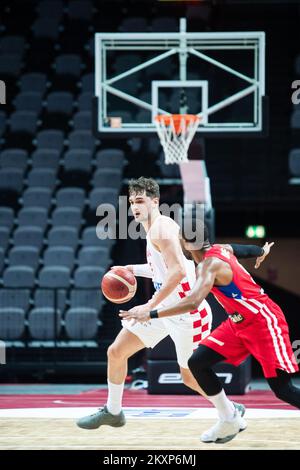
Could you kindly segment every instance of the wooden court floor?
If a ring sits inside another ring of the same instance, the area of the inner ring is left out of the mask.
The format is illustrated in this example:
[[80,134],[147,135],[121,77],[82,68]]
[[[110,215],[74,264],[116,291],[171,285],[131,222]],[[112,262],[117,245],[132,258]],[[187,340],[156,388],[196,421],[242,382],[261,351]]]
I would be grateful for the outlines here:
[[0,418],[0,450],[118,450],[154,449],[178,450],[193,449],[200,450],[213,449],[300,449],[300,418],[247,419],[248,428],[227,444],[202,444],[199,439],[200,434],[215,422],[207,419],[200,420],[178,419],[174,418],[166,419],[150,419],[128,420],[126,426],[119,428],[104,426],[96,430],[80,430],[72,419],[18,418]]

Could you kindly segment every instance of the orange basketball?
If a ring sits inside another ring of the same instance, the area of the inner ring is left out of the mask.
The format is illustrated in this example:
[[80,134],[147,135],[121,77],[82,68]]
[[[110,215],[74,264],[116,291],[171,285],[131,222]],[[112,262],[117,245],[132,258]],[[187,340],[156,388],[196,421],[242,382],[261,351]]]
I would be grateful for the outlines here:
[[102,279],[101,286],[102,291],[104,296],[110,301],[114,303],[119,304],[127,302],[132,299],[136,292],[137,284],[135,276],[128,269],[121,267],[113,268],[104,275]]

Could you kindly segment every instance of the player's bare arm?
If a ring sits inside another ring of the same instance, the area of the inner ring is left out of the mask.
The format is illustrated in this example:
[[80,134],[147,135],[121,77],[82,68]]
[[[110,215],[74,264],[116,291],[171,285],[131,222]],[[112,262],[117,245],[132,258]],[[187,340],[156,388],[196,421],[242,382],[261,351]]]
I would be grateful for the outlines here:
[[[207,297],[215,282],[218,282],[220,277],[222,277],[221,281],[224,282],[224,275],[222,271],[225,263],[217,258],[210,258],[200,263],[197,268],[197,279],[193,288],[188,296],[182,299],[174,305],[164,309],[160,309],[158,313],[158,318],[160,318],[182,314],[196,309],[203,300]],[[150,312],[134,312],[133,309],[127,312],[125,311],[120,311],[120,316],[125,319],[133,319],[140,322],[144,322],[150,320]],[[228,278],[228,284],[232,279]]]
[[166,217],[159,219],[154,227],[156,229],[151,231],[151,242],[159,252],[160,251],[168,268],[167,276],[165,281],[160,288],[146,304],[133,307],[132,312],[141,314],[145,312],[148,312],[153,309],[168,296],[169,296],[185,276],[184,259],[178,235],[178,227],[172,219]]
[[111,267],[111,271],[112,270],[120,268],[125,268],[127,269],[133,274],[137,277],[143,277],[152,279],[153,275],[150,267],[148,263],[143,264],[128,265],[122,266],[115,266]]
[[161,253],[164,259],[166,266],[168,266],[167,276],[159,291],[156,292],[149,303],[151,309],[155,307],[173,292],[176,287],[186,275],[183,255],[178,235],[178,228],[175,223],[170,219],[164,218],[160,220],[161,230],[162,236],[155,238],[150,238],[153,244]]

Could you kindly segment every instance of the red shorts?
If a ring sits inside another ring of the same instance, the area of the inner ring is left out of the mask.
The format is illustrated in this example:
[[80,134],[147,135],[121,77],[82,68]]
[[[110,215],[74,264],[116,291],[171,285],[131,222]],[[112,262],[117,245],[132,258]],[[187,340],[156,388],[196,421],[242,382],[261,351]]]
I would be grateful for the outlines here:
[[295,359],[290,341],[288,326],[283,313],[279,306],[270,299],[263,304],[259,313],[249,315],[240,322],[236,324],[230,317],[218,327],[206,338],[199,343],[214,350],[225,357],[227,362],[237,366],[251,353],[261,365],[266,378],[277,377],[276,369],[280,369],[290,373],[297,372],[299,369]]

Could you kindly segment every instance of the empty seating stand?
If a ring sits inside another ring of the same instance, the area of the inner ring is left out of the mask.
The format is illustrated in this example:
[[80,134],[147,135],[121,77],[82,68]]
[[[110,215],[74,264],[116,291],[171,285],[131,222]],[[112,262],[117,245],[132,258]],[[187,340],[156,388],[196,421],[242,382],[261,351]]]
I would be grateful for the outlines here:
[[43,231],[42,227],[29,225],[24,227],[19,227],[14,231],[14,235],[13,239],[14,245],[19,246],[33,246],[39,249],[41,248],[43,241]]
[[6,307],[4,308],[0,307],[0,335],[1,339],[5,341],[21,339],[24,333],[25,329],[25,317],[24,310],[20,308],[10,307]]
[[110,148],[112,149],[107,149],[98,151],[96,154],[96,163],[98,168],[102,168],[119,169],[123,168],[126,162],[124,153],[122,150],[118,149]]
[[24,191],[22,200],[24,208],[25,206],[30,207],[28,206],[38,207],[42,207],[49,208],[51,204],[51,200],[52,192],[48,187],[29,187]]
[[72,207],[82,209],[85,203],[85,193],[83,189],[79,188],[69,187],[71,188],[64,188],[57,191],[56,196],[56,202],[58,207],[67,207],[65,206]]
[[84,173],[88,175],[90,173],[91,167],[92,153],[90,150],[80,149],[73,149],[75,150],[70,150],[65,153],[64,163],[64,167],[66,172],[77,172]]
[[81,211],[79,208],[73,207],[60,207],[62,208],[57,208],[53,211],[52,216],[52,222],[53,226],[69,226],[78,228],[81,224]]
[[96,171],[93,178],[93,187],[96,188],[101,188],[105,187],[117,189],[118,191],[120,190],[122,175],[120,169],[102,168]]
[[25,91],[27,92],[22,92],[18,94],[14,102],[15,107],[17,111],[28,111],[35,112],[39,114],[42,108],[42,96],[41,92],[31,91]]
[[103,297],[99,289],[95,289],[87,288],[88,289],[81,288],[76,289],[72,289],[70,295],[70,306],[73,308],[77,308],[84,307],[93,309],[97,311],[99,316],[102,314],[101,310],[104,303]]
[[11,115],[10,122],[10,133],[8,136],[8,143],[12,145],[18,144],[19,146],[27,148],[30,146],[38,128],[38,113],[35,111],[16,111]]
[[0,226],[0,245],[5,252],[9,244],[9,239],[10,229],[7,227]]
[[59,164],[59,157],[60,153],[58,149],[38,149],[33,152],[32,157],[32,163],[33,169],[44,168],[51,169],[57,172]]
[[79,266],[98,266],[102,267],[106,269],[110,261],[109,254],[107,247],[100,246],[98,247],[83,247],[80,251],[78,255],[78,262]]
[[104,230],[100,230],[98,226],[96,227],[98,228],[92,227],[88,227],[83,231],[82,238],[81,242],[84,247],[104,247],[109,248],[114,243],[114,239],[113,234],[108,233]]
[[3,283],[4,287],[21,288],[33,288],[35,285],[35,277],[34,268],[27,266],[10,266],[4,271],[3,276]]
[[2,151],[0,155],[0,167],[3,168],[16,168],[21,170],[24,171],[27,166],[28,162],[28,152],[25,150],[21,149],[17,149],[11,148],[12,149],[7,149]]
[[50,247],[45,251],[44,256],[44,266],[64,266],[72,270],[75,260],[75,253],[73,247],[63,246],[54,247]]
[[22,75],[22,76],[20,80],[20,88],[21,92],[35,92],[40,93],[42,96],[46,90],[47,86],[47,79],[45,74],[41,73],[29,73]]
[[30,303],[30,289],[8,289],[2,288],[0,291],[0,308],[20,308],[25,312],[29,309]]
[[68,92],[52,92],[47,96],[46,114],[44,120],[44,124],[50,127],[56,126],[62,128],[67,128],[72,112],[74,100],[72,94]]
[[43,230],[45,229],[48,221],[48,212],[46,208],[42,207],[25,207],[19,211],[18,216],[18,225],[23,227],[26,226],[34,226],[39,227]]
[[0,228],[6,228],[10,231],[13,226],[14,222],[14,212],[12,208],[6,207],[0,207]]
[[76,269],[74,276],[74,283],[75,287],[90,288],[98,288],[100,280],[103,276],[105,272],[103,268],[91,266],[85,267],[80,267]]
[[80,340],[97,339],[98,327],[102,325],[102,322],[98,318],[97,310],[92,308],[82,307],[78,308],[71,308],[66,312],[65,319],[65,327],[68,337],[75,340]]
[[39,249],[34,246],[15,246],[10,250],[9,257],[9,266],[27,266],[31,267],[35,270],[37,269],[39,262]]
[[56,169],[52,168],[33,168],[28,175],[28,179],[27,182],[29,187],[43,187],[48,188],[52,192],[56,184],[56,173],[57,173]]
[[48,287],[46,288],[36,288],[34,294],[33,303],[36,308],[48,308],[56,310],[58,309],[62,315],[66,307],[67,299],[67,291],[64,289],[51,289]]
[[[118,148],[118,142],[111,148],[103,148],[102,143],[94,137],[92,112],[95,80],[93,63],[94,55],[94,29],[99,18],[99,6],[88,0],[40,0],[25,7],[21,1],[19,14],[24,14],[21,22],[15,22],[15,5],[3,6],[3,19],[0,38],[0,78],[7,82],[7,102],[0,112],[0,338],[21,352],[26,350],[26,361],[31,356],[36,363],[36,352],[39,345],[40,361],[52,360],[47,348],[70,347],[75,343],[97,346],[107,301],[103,297],[99,288],[102,277],[112,263],[113,238],[102,239],[102,229],[93,225],[88,216],[96,204],[109,202],[116,205],[126,161],[124,151]],[[144,73],[139,73],[136,83],[127,78],[119,83],[121,89],[138,95],[142,87],[140,81]],[[126,67],[126,60],[113,57],[112,65],[113,73]],[[138,64],[140,56],[135,54],[130,60]],[[17,362],[22,366],[22,354]],[[20,34],[16,33],[16,26],[20,27]],[[10,24],[4,23],[9,16]]]
[[53,308],[45,307],[31,309],[29,314],[28,321],[29,332],[32,339],[39,340],[53,340],[59,337],[60,332],[61,328],[61,314],[59,310]]
[[52,129],[49,129],[41,131],[37,134],[36,142],[37,148],[40,149],[56,150],[60,154],[63,148],[64,144],[64,135],[62,131],[60,130]]
[[70,288],[70,269],[65,266],[60,266],[54,265],[56,266],[44,266],[39,273],[39,287],[60,288]]
[[64,227],[54,227],[49,231],[48,236],[48,242],[49,246],[66,246],[71,247],[75,249],[78,243],[78,232],[75,228],[71,227],[67,227],[63,226]]

